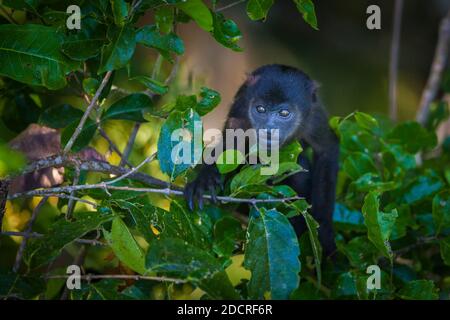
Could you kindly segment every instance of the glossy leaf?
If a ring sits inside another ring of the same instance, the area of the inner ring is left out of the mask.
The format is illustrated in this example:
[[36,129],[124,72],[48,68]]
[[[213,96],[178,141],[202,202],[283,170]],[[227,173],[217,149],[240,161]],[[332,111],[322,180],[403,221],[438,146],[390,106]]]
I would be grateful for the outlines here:
[[164,84],[159,81],[155,80],[150,77],[146,76],[138,76],[130,79],[131,80],[136,80],[143,84],[144,85],[150,90],[154,93],[159,95],[163,95],[167,93],[169,88],[168,87],[168,86]]
[[269,292],[272,299],[287,299],[293,291],[297,288],[299,281],[300,263],[299,258],[300,250],[297,237],[288,219],[282,214],[275,210],[266,211],[264,208],[260,208],[260,217],[251,218],[248,230],[248,235],[245,254],[244,267],[252,272],[252,276],[248,285],[248,291],[251,298],[256,299],[261,299]]
[[83,112],[79,109],[77,109],[67,104],[63,104],[65,105],[51,107],[46,109],[42,112],[40,116],[39,123],[45,126],[52,128],[63,128],[75,122],[78,123],[83,115]]
[[410,300],[434,300],[438,299],[438,295],[437,291],[433,282],[429,280],[416,280],[408,283],[402,288],[398,294],[401,299]]
[[213,20],[211,12],[207,6],[206,6],[202,0],[187,0],[185,1],[176,2],[176,6],[186,14],[192,18],[201,28],[208,32],[213,30]]
[[104,230],[103,231],[105,237],[118,259],[130,268],[138,273],[143,274],[146,272],[145,263],[145,257],[144,253],[142,249],[137,243],[130,231],[121,218],[117,217],[113,219],[112,225],[111,232]]
[[433,198],[432,205],[432,212],[434,223],[436,228],[436,232],[438,235],[442,231],[450,227],[450,191],[446,190],[438,194]]
[[100,74],[109,71],[120,69],[126,66],[132,57],[134,53],[136,45],[136,33],[133,27],[129,25],[125,25],[121,27],[112,27],[108,30],[108,34],[107,36],[110,42],[102,48],[100,67],[98,73]]
[[246,8],[248,16],[253,20],[265,20],[267,16],[268,12],[272,6],[274,2],[273,0],[249,0],[247,3],[247,8]]
[[144,112],[153,106],[153,103],[150,97],[145,94],[137,93],[135,94],[131,94],[117,101],[106,110],[102,117],[102,121],[115,119],[122,120],[129,120],[137,122],[146,122],[143,116]]
[[304,20],[313,28],[317,30],[318,30],[317,20],[315,12],[315,8],[314,4],[312,0],[294,0],[295,5],[296,4],[297,8],[302,15]]
[[97,212],[74,212],[75,221],[66,221],[63,217],[53,224],[50,231],[43,237],[35,240],[27,246],[26,253],[24,257],[27,262],[33,267],[40,267],[56,257],[66,245],[81,237],[90,231],[98,228],[104,223],[110,221],[115,217],[111,214],[100,214]]
[[[178,112],[172,112],[162,126],[158,142],[158,158],[162,172],[168,175],[173,179],[181,174],[191,167],[195,166],[200,159],[202,150],[202,123],[199,115],[191,109],[184,113]],[[176,140],[172,141],[172,134],[176,135]]]
[[136,38],[137,42],[145,46],[156,49],[164,58],[172,62],[173,60],[170,54],[174,53],[178,55],[182,55],[185,49],[183,41],[176,35],[172,33],[165,35],[160,34],[156,26],[152,25],[142,27],[137,33]]
[[391,212],[387,213],[380,211],[379,195],[375,192],[371,192],[365,197],[362,209],[364,219],[368,232],[368,237],[373,244],[380,250],[385,257],[392,259],[393,255],[389,241],[392,230],[398,215],[395,208]]
[[31,85],[42,86],[52,90],[61,89],[67,85],[66,77],[69,72],[77,69],[79,64],[69,59],[61,53],[62,38],[55,28],[46,26],[29,24],[23,25],[8,25],[0,25],[0,38],[3,40],[0,46],[0,60],[9,62],[0,64],[0,75],[8,77],[20,82]]

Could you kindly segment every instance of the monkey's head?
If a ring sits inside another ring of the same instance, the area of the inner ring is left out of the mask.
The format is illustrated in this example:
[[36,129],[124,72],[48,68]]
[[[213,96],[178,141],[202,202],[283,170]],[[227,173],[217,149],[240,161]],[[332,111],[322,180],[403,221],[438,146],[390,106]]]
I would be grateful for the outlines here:
[[316,94],[317,84],[304,73],[296,68],[280,65],[267,65],[259,68],[249,75],[247,80],[238,92],[237,99],[242,99],[241,103],[245,105],[248,120],[251,127],[255,129],[267,129],[269,133],[271,129],[279,129],[279,145],[282,146],[296,138],[298,139],[310,111],[316,102]]

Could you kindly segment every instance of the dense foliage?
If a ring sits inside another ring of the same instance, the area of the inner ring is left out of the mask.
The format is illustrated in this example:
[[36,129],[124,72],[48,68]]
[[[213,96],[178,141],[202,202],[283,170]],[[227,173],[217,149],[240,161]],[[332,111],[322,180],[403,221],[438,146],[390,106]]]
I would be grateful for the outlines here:
[[[143,148],[135,164],[159,163],[159,175],[174,184],[172,190],[153,183],[145,169],[126,169],[127,158],[118,165],[123,171],[98,173],[76,160],[67,164],[61,189],[44,188],[33,194],[9,194],[0,241],[1,251],[13,247],[15,255],[22,237],[8,237],[7,231],[25,231],[34,221],[24,211],[38,212],[41,204],[47,213],[37,217],[35,231],[42,235],[27,239],[20,268],[12,273],[12,263],[0,272],[0,297],[59,299],[64,290],[66,269],[83,251],[85,272],[94,274],[139,275],[134,279],[113,278],[82,282],[82,289],[69,292],[70,299],[146,299],[169,298],[242,299],[344,299],[427,299],[448,298],[450,289],[450,140],[438,147],[435,129],[448,115],[447,104],[436,104],[426,128],[413,121],[396,124],[358,112],[343,118],[332,118],[329,123],[341,139],[341,158],[336,207],[334,218],[338,250],[334,260],[323,259],[318,236],[319,226],[309,212],[310,206],[302,199],[292,200],[296,195],[292,189],[281,184],[285,177],[301,169],[295,160],[302,149],[298,143],[283,147],[280,158],[280,170],[274,176],[261,176],[257,166],[245,166],[226,184],[221,204],[190,212],[177,190],[193,172],[193,166],[173,164],[171,156],[174,145],[170,138],[174,130],[184,128],[194,136],[195,123],[220,104],[220,93],[205,87],[195,94],[180,92],[171,86],[179,55],[184,53],[184,42],[177,35],[177,25],[193,21],[222,45],[236,51],[242,51],[238,44],[241,34],[236,24],[224,16],[214,0],[208,6],[201,0],[145,0],[141,1],[109,0],[84,1],[20,0],[3,0],[1,6],[4,12],[0,26],[0,104],[1,116],[0,173],[4,180],[13,178],[26,170],[25,158],[7,144],[32,122],[61,131],[62,155],[76,157],[104,135],[103,127],[152,123],[151,129],[159,130],[156,159],[147,156],[149,148]],[[151,74],[134,74],[130,65],[139,44],[157,52]],[[274,1],[248,0],[246,9],[250,20],[264,20]],[[314,29],[318,28],[313,2],[309,0],[293,0],[303,18]],[[66,7],[77,3],[82,11],[81,30],[68,30]],[[381,289],[367,289],[367,267],[377,264],[381,269]],[[307,222],[308,232],[298,239],[288,219],[301,214]],[[118,74],[127,81],[139,83],[141,89],[131,93],[121,88]],[[240,198],[250,210],[249,218],[236,214]],[[153,15],[155,23],[138,27],[138,21],[147,13]],[[90,202],[78,202],[73,213],[68,195]],[[237,166],[223,165],[218,168],[223,173],[236,171]],[[275,186],[266,183],[269,179],[281,183]],[[293,201],[258,201],[289,198]],[[80,121],[83,125],[80,134],[75,134]],[[185,138],[184,143],[193,144],[195,139]],[[92,112],[86,114],[86,105],[92,105]],[[82,186],[74,191],[69,187],[73,185]],[[14,225],[13,219],[26,220]]]

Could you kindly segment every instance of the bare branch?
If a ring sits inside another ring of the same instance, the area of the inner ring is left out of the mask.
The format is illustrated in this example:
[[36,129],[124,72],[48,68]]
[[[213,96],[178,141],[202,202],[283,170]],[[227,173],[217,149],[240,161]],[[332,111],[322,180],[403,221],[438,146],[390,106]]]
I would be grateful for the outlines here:
[[224,6],[215,10],[215,12],[220,12],[231,8],[245,2],[247,0],[239,0]]
[[[4,232],[0,232],[0,235],[7,236],[18,236],[26,238],[39,238],[44,236],[45,235],[38,233],[34,232],[28,233],[24,232],[6,231],[2,231]],[[95,239],[76,239],[75,242],[82,244],[87,244],[95,246],[104,246],[108,244]]]
[[429,116],[430,106],[434,99],[435,99],[438,92],[442,77],[442,74],[446,66],[449,52],[450,40],[450,9],[446,16],[442,21],[440,25],[440,30],[436,49],[431,69],[429,77],[421,98],[419,109],[416,117],[417,121],[423,125],[427,122]]
[[87,108],[80,121],[71,138],[70,138],[63,151],[63,153],[66,153],[70,151],[73,145],[80,134],[82,130],[85,123],[89,117],[90,114],[95,107],[100,96],[103,90],[106,86],[112,74],[112,71],[108,71],[105,75],[102,81],[93,98]]
[[[137,281],[141,280],[154,281],[165,282],[182,283],[186,283],[187,280],[167,277],[147,276],[136,275],[116,274],[105,275],[91,274],[81,275],[79,279],[90,282],[91,280],[104,279],[114,279],[133,280]],[[66,275],[52,275],[44,278],[48,279],[66,279],[70,276]]]
[[[75,192],[71,192],[70,195],[71,198],[69,199],[67,211],[66,215],[66,219],[69,220],[72,218],[72,214],[76,203],[76,200],[74,200],[75,194]],[[77,185],[79,182],[80,176],[80,172],[79,168],[76,167],[75,170],[75,175],[73,181],[73,185]]]
[[128,158],[132,150],[133,146],[135,142],[136,137],[141,125],[140,123],[135,123],[128,141],[123,153],[119,166],[121,167],[124,166],[125,163],[128,162]]
[[156,156],[156,153],[154,153],[148,157],[137,166],[128,172],[110,181],[106,182],[106,184],[113,184],[126,178],[130,176],[138,170],[144,165],[149,162],[153,161]]
[[[58,155],[38,160],[30,164],[20,172],[22,175],[49,167],[64,167],[68,166],[77,167],[82,170],[97,172],[110,173],[117,175],[123,175],[130,171],[130,170],[123,167],[114,166],[108,163],[109,162],[90,160],[82,160],[73,155]],[[166,187],[170,185],[166,182],[139,172],[135,172],[127,177],[142,182],[146,184],[161,187]]]
[[[37,206],[34,209],[31,217],[29,221],[28,222],[27,227],[25,233],[27,234],[32,232],[32,228],[35,221],[43,205],[47,202],[49,196],[45,196],[45,197],[41,199]],[[13,272],[18,272],[21,262],[26,246],[28,237],[24,237],[17,252],[15,262],[13,268]]]
[[389,76],[389,114],[391,120],[396,121],[398,114],[397,91],[398,71],[398,67],[400,47],[401,31],[401,26],[403,11],[403,0],[395,0],[395,4],[393,24],[393,33],[391,43],[390,63]]
[[[38,189],[20,193],[17,193],[9,196],[8,199],[14,199],[22,197],[26,197],[45,196],[49,194],[69,193],[73,191],[83,190],[102,189],[106,192],[110,190],[114,190],[127,191],[139,193],[152,193],[170,196],[170,195],[177,196],[183,196],[183,191],[179,190],[175,190],[168,188],[163,189],[153,188],[142,188],[123,186],[111,186],[104,183],[100,183],[98,184],[56,187],[45,189]],[[237,198],[225,196],[218,196],[215,198],[223,203],[248,203],[254,205],[258,203],[265,203],[288,202],[303,199],[302,197],[275,198],[273,199],[253,199]],[[203,198],[208,199],[212,199],[211,195],[204,195]]]

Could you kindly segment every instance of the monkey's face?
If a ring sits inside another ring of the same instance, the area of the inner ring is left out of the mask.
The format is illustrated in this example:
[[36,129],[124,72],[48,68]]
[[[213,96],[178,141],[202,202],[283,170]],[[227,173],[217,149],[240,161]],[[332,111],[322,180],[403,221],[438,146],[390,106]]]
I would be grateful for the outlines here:
[[309,113],[315,102],[315,84],[306,74],[294,68],[275,65],[263,67],[255,71],[249,78],[246,83],[246,88],[244,94],[245,103],[248,117],[251,127],[258,130],[265,129],[269,132],[273,129],[278,129],[279,135],[279,146],[282,146],[296,138],[300,138]]
[[[256,129],[259,133],[259,130],[267,130],[268,145],[272,143],[271,139],[275,139],[275,137],[272,133],[274,129],[278,131],[278,142],[280,147],[287,143],[294,138],[302,121],[302,116],[297,107],[288,102],[288,101],[280,103],[270,103],[261,99],[256,99],[250,101],[249,112],[249,118],[252,128]],[[263,137],[267,136],[265,132],[262,136]]]

